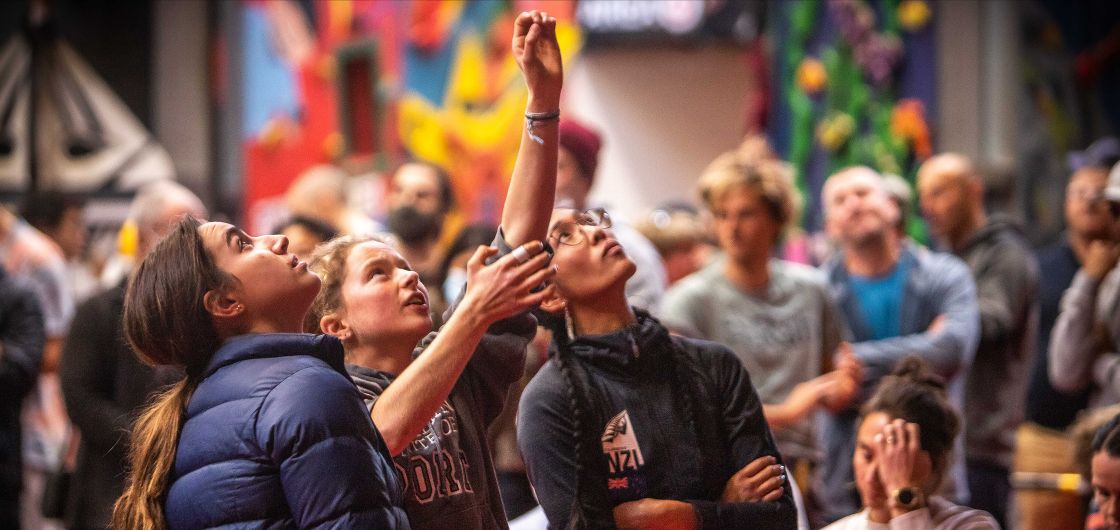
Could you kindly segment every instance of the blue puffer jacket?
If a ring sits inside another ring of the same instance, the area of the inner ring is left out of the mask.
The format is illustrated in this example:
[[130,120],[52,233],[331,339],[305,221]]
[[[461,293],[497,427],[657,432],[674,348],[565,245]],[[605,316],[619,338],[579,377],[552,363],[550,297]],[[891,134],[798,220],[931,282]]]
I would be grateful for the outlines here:
[[165,506],[169,526],[174,529],[215,528],[351,528],[408,529],[400,485],[384,442],[372,423],[355,386],[345,374],[342,344],[332,337],[297,334],[259,334],[232,338],[216,352],[188,405]]

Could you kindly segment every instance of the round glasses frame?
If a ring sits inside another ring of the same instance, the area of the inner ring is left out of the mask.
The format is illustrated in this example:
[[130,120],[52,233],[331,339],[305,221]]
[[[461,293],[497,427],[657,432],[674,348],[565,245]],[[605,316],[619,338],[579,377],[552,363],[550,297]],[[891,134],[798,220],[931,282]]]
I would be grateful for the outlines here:
[[586,237],[581,227],[611,228],[612,224],[611,218],[604,208],[595,208],[581,211],[577,213],[574,219],[566,220],[556,223],[549,235],[549,239],[555,239],[558,244],[572,246],[582,244]]

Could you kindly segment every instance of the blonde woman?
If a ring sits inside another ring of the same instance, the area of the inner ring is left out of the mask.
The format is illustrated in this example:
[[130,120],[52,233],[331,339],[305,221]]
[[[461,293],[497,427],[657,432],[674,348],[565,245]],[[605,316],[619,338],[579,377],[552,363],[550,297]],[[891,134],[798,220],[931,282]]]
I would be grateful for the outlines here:
[[553,201],[557,164],[557,126],[562,70],[553,17],[535,11],[521,14],[515,21],[513,49],[529,89],[525,129],[493,247],[480,247],[467,264],[467,284],[438,333],[433,333],[428,308],[428,289],[394,245],[374,238],[344,237],[318,249],[312,268],[322,276],[325,285],[313,308],[310,326],[340,339],[345,347],[349,373],[362,392],[372,418],[387,443],[404,486],[405,508],[412,528],[505,529],[506,521],[485,431],[501,411],[508,388],[522,376],[525,347],[536,332],[536,321],[525,312],[551,294],[551,289],[534,289],[552,277],[548,254],[540,240],[544,238]]

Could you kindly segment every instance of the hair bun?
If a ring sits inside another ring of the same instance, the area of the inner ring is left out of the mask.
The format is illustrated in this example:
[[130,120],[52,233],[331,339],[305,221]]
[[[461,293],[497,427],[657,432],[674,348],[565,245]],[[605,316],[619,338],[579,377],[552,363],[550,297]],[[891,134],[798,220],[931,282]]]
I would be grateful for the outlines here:
[[926,385],[942,391],[946,390],[946,386],[944,378],[933,372],[928,362],[917,356],[908,356],[897,363],[892,373],[893,376],[918,384]]

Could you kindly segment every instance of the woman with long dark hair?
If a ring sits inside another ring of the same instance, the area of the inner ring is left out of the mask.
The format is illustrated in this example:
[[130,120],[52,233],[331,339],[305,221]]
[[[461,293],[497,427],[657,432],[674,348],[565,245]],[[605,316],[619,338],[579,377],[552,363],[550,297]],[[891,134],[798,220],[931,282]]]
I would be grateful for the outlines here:
[[201,223],[188,216],[140,264],[129,281],[123,312],[124,333],[131,346],[147,363],[184,366],[187,377],[157,397],[135,422],[131,439],[129,481],[113,512],[113,529],[203,528],[247,524],[273,528],[301,528],[320,526],[406,528],[399,485],[383,443],[364,410],[361,399],[342,368],[342,347],[335,338],[297,334],[321,283],[288,249],[284,236],[251,237],[228,223]]
[[540,319],[554,334],[550,359],[526,389],[519,404],[518,436],[528,473],[551,528],[794,528],[796,512],[781,462],[750,377],[732,352],[716,343],[671,336],[657,320],[628,306],[624,288],[636,267],[610,232],[610,219],[603,210],[580,211],[560,209],[553,212],[548,239],[554,249],[555,295],[541,304]]

